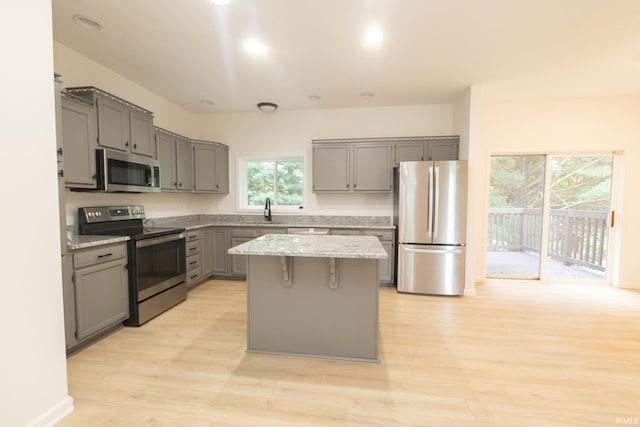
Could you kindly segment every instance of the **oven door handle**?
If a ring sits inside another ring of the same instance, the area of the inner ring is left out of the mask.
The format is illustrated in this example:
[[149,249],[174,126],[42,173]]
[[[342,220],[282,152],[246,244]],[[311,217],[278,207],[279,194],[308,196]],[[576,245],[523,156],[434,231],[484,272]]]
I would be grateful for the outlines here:
[[160,244],[167,242],[183,239],[185,239],[185,233],[181,233],[179,234],[175,234],[163,236],[147,239],[141,240],[136,242],[136,248],[141,248],[150,246]]

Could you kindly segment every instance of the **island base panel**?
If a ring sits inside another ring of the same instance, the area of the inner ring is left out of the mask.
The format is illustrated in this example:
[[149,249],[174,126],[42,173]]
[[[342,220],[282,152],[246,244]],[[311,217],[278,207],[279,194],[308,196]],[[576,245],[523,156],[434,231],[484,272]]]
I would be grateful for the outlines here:
[[283,271],[281,257],[271,256],[249,256],[247,272],[248,338],[247,351],[277,353],[373,361],[378,361],[378,259],[337,259],[337,289],[330,288],[330,262],[328,258],[291,257],[290,261],[291,287],[283,283]]

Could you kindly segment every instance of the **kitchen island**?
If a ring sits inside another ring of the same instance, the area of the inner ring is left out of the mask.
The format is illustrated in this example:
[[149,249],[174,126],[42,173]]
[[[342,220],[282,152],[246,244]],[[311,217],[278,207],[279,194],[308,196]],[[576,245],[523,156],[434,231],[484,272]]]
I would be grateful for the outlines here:
[[253,352],[276,353],[370,361],[378,361],[378,260],[388,256],[376,237],[372,236],[290,235],[268,234],[229,249],[229,254],[247,255],[247,351]]

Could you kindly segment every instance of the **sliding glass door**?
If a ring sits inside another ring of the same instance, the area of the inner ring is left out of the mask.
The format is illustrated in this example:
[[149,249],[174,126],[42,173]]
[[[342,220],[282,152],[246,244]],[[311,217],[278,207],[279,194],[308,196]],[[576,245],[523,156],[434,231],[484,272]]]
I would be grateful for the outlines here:
[[580,280],[605,280],[610,247],[612,183],[614,158],[610,155],[497,155],[491,157],[491,176],[490,180],[486,272],[487,277],[527,279]]

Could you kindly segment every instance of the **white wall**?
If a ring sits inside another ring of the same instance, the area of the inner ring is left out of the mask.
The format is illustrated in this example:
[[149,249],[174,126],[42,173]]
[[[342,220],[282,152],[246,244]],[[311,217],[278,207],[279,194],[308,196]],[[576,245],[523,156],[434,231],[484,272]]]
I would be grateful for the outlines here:
[[[247,156],[305,156],[305,170],[311,171],[312,141],[314,139],[450,135],[452,131],[452,105],[447,105],[377,107],[345,109],[324,109],[297,111],[277,111],[273,113],[252,112],[248,113],[200,115],[198,119],[197,138],[222,142],[230,146],[230,195],[211,206],[211,210],[227,213],[235,212],[237,204],[235,187],[237,158]],[[311,174],[307,174],[305,185],[305,212],[312,214],[371,215],[391,216],[392,212],[391,194],[319,195],[312,193]]]
[[[485,93],[481,102],[482,125],[478,142],[477,176],[484,181],[483,188],[474,208],[476,212],[483,212],[477,218],[483,229],[482,236],[486,235],[485,214],[487,210],[488,160],[490,155],[499,153],[548,152],[555,153],[578,152],[604,152],[621,151],[622,173],[619,197],[621,204],[617,206],[617,225],[616,236],[619,246],[616,250],[619,255],[619,275],[614,278],[614,285],[625,287],[640,287],[640,271],[637,267],[637,243],[640,239],[640,223],[635,219],[640,217],[640,199],[637,195],[637,186],[640,181],[640,145],[640,96],[558,99],[514,100],[498,100]],[[478,263],[479,280],[484,279],[484,245],[477,245],[475,256]]]
[[0,69],[0,79],[3,83],[3,92],[0,98],[0,115],[2,123],[4,161],[0,173],[4,206],[0,213],[5,244],[2,254],[3,272],[0,324],[2,343],[0,361],[0,426],[50,425],[74,407],[67,391],[62,294],[56,159],[51,10],[51,0],[24,0],[19,2],[3,2],[0,6],[0,35],[3,63]]

